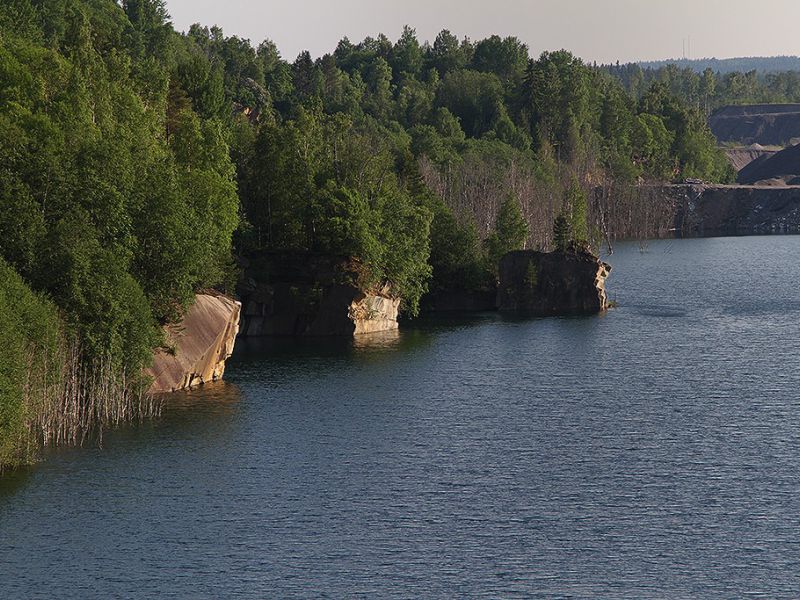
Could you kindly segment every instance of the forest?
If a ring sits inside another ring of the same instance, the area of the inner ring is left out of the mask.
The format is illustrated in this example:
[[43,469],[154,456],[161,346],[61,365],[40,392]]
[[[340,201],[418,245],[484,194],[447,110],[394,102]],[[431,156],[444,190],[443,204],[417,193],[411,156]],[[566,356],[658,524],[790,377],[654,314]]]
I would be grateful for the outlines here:
[[0,7],[0,464],[30,463],[43,445],[80,441],[92,429],[149,413],[140,372],[163,341],[162,326],[179,318],[198,290],[212,288],[233,294],[238,276],[237,257],[258,251],[315,252],[351,256],[365,265],[369,282],[391,284],[408,316],[416,315],[426,293],[440,289],[477,289],[490,284],[500,255],[520,247],[553,249],[556,221],[559,241],[595,242],[599,235],[590,192],[599,186],[696,178],[724,182],[734,176],[706,125],[706,112],[727,82],[684,84],[670,77],[628,75],[625,69],[591,67],[564,49],[531,57],[528,46],[517,38],[493,36],[476,42],[443,30],[432,43],[421,41],[409,26],[395,42],[382,35],[356,42],[344,38],[332,52],[316,59],[307,52],[287,61],[270,40],[255,44],[200,24],[176,33],[162,0],[7,0]]
[[[774,62],[760,61],[748,62],[744,59],[730,63],[736,64],[743,62],[750,68],[746,70],[727,70],[724,61],[720,64],[710,61],[702,71],[697,71],[698,62],[681,61],[654,66],[631,64],[607,66],[600,68],[617,78],[631,97],[641,99],[657,84],[665,87],[671,95],[679,98],[690,107],[708,114],[721,107],[730,105],[800,103],[800,59],[788,60],[774,59]],[[771,64],[776,66],[792,65],[793,69],[779,70],[768,70]]]

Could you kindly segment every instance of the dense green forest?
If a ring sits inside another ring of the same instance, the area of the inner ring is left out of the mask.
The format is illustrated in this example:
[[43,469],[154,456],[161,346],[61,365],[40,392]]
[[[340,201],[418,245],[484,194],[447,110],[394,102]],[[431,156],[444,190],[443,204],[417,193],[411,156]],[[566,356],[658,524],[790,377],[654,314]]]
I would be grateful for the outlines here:
[[[632,93],[609,71],[587,65],[565,50],[532,57],[520,39],[495,37],[473,42],[444,31],[431,43],[421,43],[410,27],[394,43],[382,35],[355,43],[344,38],[333,52],[315,60],[305,52],[289,63],[269,40],[257,45],[199,25],[182,34],[174,31],[162,0],[6,0],[0,6],[0,359],[0,464],[25,460],[54,434],[42,420],[44,402],[51,413],[95,394],[92,381],[134,403],[139,373],[161,341],[161,325],[178,318],[198,290],[211,287],[233,292],[237,276],[235,256],[256,251],[312,251],[355,257],[365,266],[367,282],[391,284],[408,314],[415,314],[426,291],[488,286],[500,255],[521,247],[553,248],[553,222],[558,218],[560,236],[585,241],[595,236],[588,192],[605,183],[692,178],[725,181],[733,175],[707,128],[701,104],[660,80]],[[84,423],[107,422],[107,410],[94,405]],[[74,392],[76,378],[91,376]]]
[[[696,65],[682,61],[649,67],[636,64],[606,66],[601,69],[617,78],[632,98],[641,99],[656,85],[662,86],[673,96],[681,99],[683,103],[707,114],[720,107],[729,105],[791,103],[800,103],[800,59],[796,59],[797,70],[763,71],[754,67],[747,70],[715,70],[713,63],[698,72]],[[785,62],[778,62],[777,65],[783,66]]]

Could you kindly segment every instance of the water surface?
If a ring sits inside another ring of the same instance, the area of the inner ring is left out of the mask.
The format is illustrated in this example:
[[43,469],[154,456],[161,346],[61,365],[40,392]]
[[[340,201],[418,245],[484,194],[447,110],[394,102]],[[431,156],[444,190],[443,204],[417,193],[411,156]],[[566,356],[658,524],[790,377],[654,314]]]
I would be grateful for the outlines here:
[[617,247],[609,287],[620,308],[601,317],[531,320],[506,319],[494,314],[407,323],[400,334],[353,341],[287,341],[240,344],[228,372],[228,382],[172,399],[161,421],[107,435],[103,448],[57,451],[39,468],[0,482],[0,598],[197,598],[714,597],[795,598],[800,589],[800,236],[651,242],[645,254],[636,243]]

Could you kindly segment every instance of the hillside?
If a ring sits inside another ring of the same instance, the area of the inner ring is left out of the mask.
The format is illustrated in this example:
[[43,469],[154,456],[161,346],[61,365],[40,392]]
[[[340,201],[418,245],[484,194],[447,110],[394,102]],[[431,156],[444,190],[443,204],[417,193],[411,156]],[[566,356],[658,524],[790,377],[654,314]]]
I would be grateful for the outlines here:
[[765,158],[773,155],[781,149],[766,148],[758,144],[747,146],[726,148],[725,153],[729,161],[737,173],[741,171],[746,167],[755,161],[761,160]]

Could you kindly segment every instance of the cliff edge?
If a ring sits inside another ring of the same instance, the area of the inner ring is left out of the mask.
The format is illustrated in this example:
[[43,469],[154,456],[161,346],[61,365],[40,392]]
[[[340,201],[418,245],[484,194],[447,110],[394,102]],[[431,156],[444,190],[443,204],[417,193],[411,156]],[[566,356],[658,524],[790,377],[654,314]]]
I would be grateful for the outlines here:
[[586,249],[571,249],[566,251],[546,253],[534,251],[518,251],[505,255],[500,261],[500,279],[497,302],[498,309],[502,312],[513,312],[534,316],[552,316],[576,314],[595,314],[607,310],[609,306],[605,289],[605,282],[612,268]]
[[166,393],[187,389],[221,379],[224,373],[226,360],[231,356],[239,329],[241,304],[223,295],[198,294],[193,305],[179,324],[168,326],[165,331],[170,349],[161,349],[156,353],[152,367],[145,373],[154,379],[149,391],[151,394]]
[[243,306],[241,337],[280,336],[350,336],[397,330],[401,299],[394,295],[390,285],[368,286],[359,284],[359,265],[347,257],[310,253],[278,253],[262,252],[243,259],[243,279],[238,287]]

